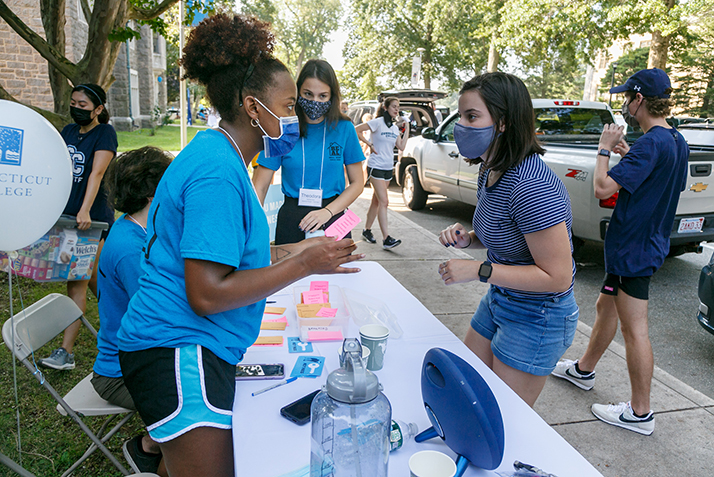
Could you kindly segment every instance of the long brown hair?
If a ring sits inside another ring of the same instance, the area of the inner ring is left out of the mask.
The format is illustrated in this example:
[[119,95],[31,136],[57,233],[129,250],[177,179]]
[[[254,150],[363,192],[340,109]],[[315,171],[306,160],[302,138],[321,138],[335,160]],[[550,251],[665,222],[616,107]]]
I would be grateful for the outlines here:
[[384,113],[388,110],[392,102],[397,101],[398,103],[399,99],[394,96],[389,96],[384,98],[382,102],[378,106],[375,117],[382,117],[384,120],[387,127],[391,127],[393,123],[393,120],[390,115],[389,120],[388,120]]
[[[524,83],[516,76],[500,72],[495,72],[479,75],[466,82],[461,89],[459,94],[472,90],[478,90],[489,112],[497,131],[501,127],[505,128],[502,133],[495,136],[489,148],[492,153],[491,158],[485,165],[488,169],[500,172],[504,172],[510,168],[516,166],[529,156],[536,153],[541,155],[546,152],[535,135],[535,116],[530,95]],[[470,163],[477,163],[481,160],[466,160]]]

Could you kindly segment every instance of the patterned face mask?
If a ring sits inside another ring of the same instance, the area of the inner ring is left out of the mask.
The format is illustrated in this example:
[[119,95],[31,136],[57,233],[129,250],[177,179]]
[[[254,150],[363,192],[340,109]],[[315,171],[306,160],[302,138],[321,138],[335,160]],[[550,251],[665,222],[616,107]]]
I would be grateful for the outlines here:
[[322,101],[310,100],[300,96],[297,102],[302,109],[310,120],[316,120],[326,114],[331,106],[331,100],[323,102]]

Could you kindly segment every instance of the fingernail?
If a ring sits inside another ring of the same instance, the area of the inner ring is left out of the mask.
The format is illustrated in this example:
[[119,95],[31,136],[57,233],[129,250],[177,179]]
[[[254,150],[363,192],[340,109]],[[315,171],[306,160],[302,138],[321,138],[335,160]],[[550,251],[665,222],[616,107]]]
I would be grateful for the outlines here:
[[457,230],[456,233],[458,236],[460,233],[460,231]]

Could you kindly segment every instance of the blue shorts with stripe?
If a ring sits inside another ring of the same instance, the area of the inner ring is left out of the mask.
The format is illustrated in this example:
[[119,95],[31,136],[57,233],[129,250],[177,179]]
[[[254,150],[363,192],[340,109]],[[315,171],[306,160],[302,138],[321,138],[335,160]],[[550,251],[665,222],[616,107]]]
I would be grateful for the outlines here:
[[181,348],[156,348],[132,352],[120,352],[120,362],[125,383],[144,422],[152,439],[158,442],[167,442],[197,427],[212,427],[224,429],[232,429],[232,408],[235,390],[235,367],[217,357],[209,350],[199,345],[192,345]]

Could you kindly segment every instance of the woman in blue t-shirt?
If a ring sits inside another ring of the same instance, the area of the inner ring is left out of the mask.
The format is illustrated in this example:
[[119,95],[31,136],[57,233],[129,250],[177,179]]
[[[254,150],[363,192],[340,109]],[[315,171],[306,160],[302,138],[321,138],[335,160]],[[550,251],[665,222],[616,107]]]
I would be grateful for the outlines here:
[[117,334],[120,364],[124,382],[153,440],[159,443],[167,470],[172,477],[243,475],[235,471],[231,428],[235,384],[235,366],[258,337],[266,297],[299,279],[312,274],[355,272],[359,269],[340,267],[364,256],[352,253],[356,248],[351,239],[318,238],[270,249],[267,219],[248,175],[247,164],[264,146],[272,157],[288,154],[299,137],[294,108],[297,98],[295,83],[286,67],[271,54],[274,41],[267,24],[249,16],[218,14],[204,20],[192,30],[181,60],[187,77],[206,86],[206,94],[222,118],[218,128],[199,132],[168,167],[158,186],[148,214],[147,237],[141,259],[142,275]]
[[[311,59],[303,67],[297,79],[298,97],[296,109],[300,124],[300,141],[290,153],[279,157],[266,158],[264,152],[258,156],[258,167],[254,170],[253,181],[262,204],[276,170],[282,167],[282,190],[286,199],[278,214],[275,241],[276,245],[299,242],[309,235],[326,228],[343,214],[345,210],[364,190],[364,179],[362,165],[364,158],[354,126],[347,116],[340,112],[340,87],[333,68],[325,60]],[[350,184],[345,187],[345,170]]]
[[[75,216],[78,230],[87,230],[94,220],[108,223],[110,228],[114,221],[114,211],[107,199],[107,193],[103,183],[105,171],[116,154],[118,144],[115,129],[108,124],[109,114],[106,108],[106,92],[97,84],[80,84],[71,91],[70,114],[75,123],[65,126],[61,134],[66,143],[73,165],[73,182],[70,196],[63,214]],[[65,330],[61,347],[53,351],[49,357],[40,361],[43,366],[61,370],[69,370],[75,368],[73,346],[82,324],[78,321]],[[86,307],[86,294],[88,286],[97,296],[97,276],[94,272],[90,280],[67,281],[67,293],[84,313]],[[109,230],[101,235],[94,263],[98,264],[103,244]]]
[[571,223],[572,217],[568,193],[561,181],[545,164],[540,157],[545,151],[536,140],[532,102],[524,83],[514,76],[499,72],[480,75],[465,83],[460,92],[459,105],[460,119],[453,131],[459,151],[470,164],[482,163],[478,184],[478,201],[473,220],[473,232],[458,223],[441,232],[440,240],[443,245],[461,248],[486,248],[488,260],[483,261],[453,259],[439,265],[439,274],[446,285],[478,280],[491,285],[473,317],[464,343],[528,404],[533,406],[551,372],[572,342],[579,313],[573,294],[574,264],[572,257]]

